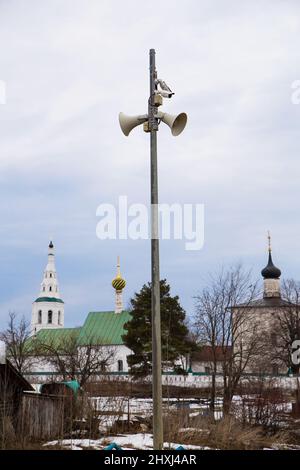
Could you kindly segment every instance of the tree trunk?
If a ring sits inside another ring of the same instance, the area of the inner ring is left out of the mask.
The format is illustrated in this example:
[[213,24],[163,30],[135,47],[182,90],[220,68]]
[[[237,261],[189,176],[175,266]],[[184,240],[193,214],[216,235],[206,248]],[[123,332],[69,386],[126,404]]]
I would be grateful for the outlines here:
[[228,377],[224,376],[223,381],[224,381],[223,392],[223,415],[225,416],[229,414],[231,409],[232,397],[232,390],[230,377]]
[[215,367],[212,374],[211,392],[210,395],[210,403],[209,408],[212,413],[214,412],[215,408],[216,389],[216,374]]
[[231,406],[232,399],[231,394],[228,389],[224,389],[223,404],[223,412],[224,416],[228,415],[230,414]]

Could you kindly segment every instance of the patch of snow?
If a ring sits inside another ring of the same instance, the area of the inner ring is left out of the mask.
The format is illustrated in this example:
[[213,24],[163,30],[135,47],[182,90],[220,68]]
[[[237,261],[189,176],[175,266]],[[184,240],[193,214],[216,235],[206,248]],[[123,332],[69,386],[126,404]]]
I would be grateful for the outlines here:
[[205,429],[189,427],[187,428],[182,428],[178,430],[178,433],[195,432],[198,433],[207,433],[211,432],[207,429]]
[[[107,444],[107,442],[115,442],[124,449],[140,449],[149,450],[153,448],[153,438],[152,434],[146,433],[138,433],[136,434],[124,434],[102,438],[98,440],[80,439],[66,439],[59,441],[51,441],[44,444],[45,447],[55,445],[60,445],[61,447],[73,450],[78,450],[85,448],[103,449]],[[186,449],[192,449],[194,450],[199,449],[206,450],[210,449],[210,447],[190,445],[179,443],[164,443],[164,447],[167,448],[175,449],[181,445]]]

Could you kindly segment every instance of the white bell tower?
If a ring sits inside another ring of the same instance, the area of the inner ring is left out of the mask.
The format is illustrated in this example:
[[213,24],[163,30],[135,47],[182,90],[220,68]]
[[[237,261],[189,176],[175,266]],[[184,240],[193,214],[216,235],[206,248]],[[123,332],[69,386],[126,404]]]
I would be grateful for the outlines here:
[[64,302],[60,297],[59,288],[55,264],[54,246],[51,240],[48,249],[48,262],[45,269],[43,279],[41,285],[39,297],[33,302],[31,325],[33,335],[41,329],[64,328]]

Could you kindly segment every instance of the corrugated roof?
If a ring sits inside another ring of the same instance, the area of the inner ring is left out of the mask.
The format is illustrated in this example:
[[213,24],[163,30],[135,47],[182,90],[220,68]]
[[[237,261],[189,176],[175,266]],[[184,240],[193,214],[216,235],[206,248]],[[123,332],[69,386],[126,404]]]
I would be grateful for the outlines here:
[[121,313],[115,313],[113,310],[108,312],[90,312],[87,317],[82,327],[74,328],[66,328],[44,329],[39,330],[36,335],[37,340],[44,344],[50,344],[55,347],[62,343],[64,339],[74,334],[78,335],[78,344],[82,346],[87,344],[102,345],[120,345],[124,344],[121,336],[125,333],[124,324],[131,319],[129,312],[125,311]]
[[124,311],[121,313],[115,313],[113,310],[108,312],[90,312],[80,332],[78,340],[79,344],[83,345],[92,342],[93,344],[108,345],[119,345],[124,344],[122,336],[125,332],[124,325],[131,317],[128,311]]
[[77,327],[79,328],[62,328],[46,329],[42,329],[38,331],[36,335],[36,339],[43,344],[51,345],[55,347],[59,346],[66,338],[71,336],[72,335],[76,335],[78,338],[79,332],[80,334],[81,327]]

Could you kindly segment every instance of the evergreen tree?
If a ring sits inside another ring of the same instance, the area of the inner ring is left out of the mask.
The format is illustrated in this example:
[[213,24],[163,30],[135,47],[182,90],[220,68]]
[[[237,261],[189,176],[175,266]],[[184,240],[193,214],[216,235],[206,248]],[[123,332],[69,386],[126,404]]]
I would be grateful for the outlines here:
[[[151,282],[143,286],[140,292],[135,294],[134,298],[130,300],[131,308],[131,318],[125,325],[126,334],[123,335],[123,339],[127,347],[133,351],[133,354],[128,356],[128,363],[132,374],[136,376],[146,376],[152,372],[152,333],[151,310]],[[185,321],[186,314],[184,310],[180,305],[178,296],[172,297],[170,294],[170,287],[165,280],[160,280],[160,287],[161,325],[162,347],[162,368],[171,367],[175,368],[175,361],[189,352],[192,348],[192,344],[188,336],[188,331]],[[175,369],[183,369],[184,363],[180,366]]]

